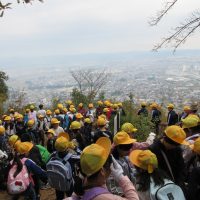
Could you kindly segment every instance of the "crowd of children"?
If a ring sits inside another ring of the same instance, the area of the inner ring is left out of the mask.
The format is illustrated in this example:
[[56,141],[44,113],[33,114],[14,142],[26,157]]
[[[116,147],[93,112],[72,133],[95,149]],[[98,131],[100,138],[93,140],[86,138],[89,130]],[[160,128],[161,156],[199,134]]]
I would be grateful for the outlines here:
[[[25,200],[40,200],[40,189],[55,188],[56,199],[60,200],[64,199],[69,200],[126,200],[195,200],[200,199],[200,122],[198,114],[189,106],[184,107],[184,111],[180,117],[173,111],[175,105],[171,104],[168,105],[167,127],[163,133],[159,134],[160,112],[156,103],[153,103],[151,107],[151,120],[156,126],[155,133],[149,133],[149,136],[143,142],[137,142],[134,136],[137,129],[134,125],[128,122],[122,124],[121,129],[115,134],[109,128],[110,120],[118,113],[125,114],[122,103],[115,103],[113,104],[109,101],[98,101],[96,107],[91,102],[87,107],[81,102],[77,107],[69,100],[66,105],[59,103],[54,111],[44,109],[41,103],[38,110],[32,105],[22,114],[13,109],[1,116],[0,125],[0,190],[6,190],[13,200],[18,199],[22,196]],[[142,103],[141,108],[137,113],[143,117],[148,117],[149,112],[146,108],[146,103]]]

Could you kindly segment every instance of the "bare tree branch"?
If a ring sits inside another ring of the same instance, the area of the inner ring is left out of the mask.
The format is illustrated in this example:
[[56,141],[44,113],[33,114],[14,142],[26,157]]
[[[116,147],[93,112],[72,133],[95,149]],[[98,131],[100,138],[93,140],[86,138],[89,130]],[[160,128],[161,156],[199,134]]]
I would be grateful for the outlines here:
[[167,1],[164,5],[163,9],[161,9],[161,10],[157,12],[156,16],[151,18],[149,22],[148,22],[150,26],[154,26],[158,24],[161,20],[168,12],[171,8],[172,9],[177,2],[179,0],[170,0],[172,1]]
[[71,73],[72,76],[79,86],[79,90],[81,84],[81,88],[80,92],[82,92],[84,87],[84,91],[87,92],[87,97],[88,95],[89,99],[93,99],[98,93],[101,88],[107,83],[109,75],[104,68],[101,72],[97,71],[94,71],[91,69],[87,69],[89,70],[79,70]]
[[173,48],[174,53],[178,47],[186,41],[188,37],[190,37],[192,33],[194,33],[195,30],[200,27],[200,12],[196,11],[197,12],[192,13],[191,17],[187,19],[186,19],[184,23],[180,23],[180,26],[179,26],[174,29],[173,28],[173,33],[170,34],[170,36],[163,38],[162,41],[154,46],[153,51],[157,51],[158,50],[164,46],[166,46],[170,44]]
[[[5,9],[6,10],[7,9],[11,9],[11,7],[9,7],[13,4],[12,3],[8,3],[4,4],[0,1],[0,17],[3,17]],[[30,3],[35,0],[17,0],[17,3]],[[37,1],[43,2],[43,0],[39,0]]]

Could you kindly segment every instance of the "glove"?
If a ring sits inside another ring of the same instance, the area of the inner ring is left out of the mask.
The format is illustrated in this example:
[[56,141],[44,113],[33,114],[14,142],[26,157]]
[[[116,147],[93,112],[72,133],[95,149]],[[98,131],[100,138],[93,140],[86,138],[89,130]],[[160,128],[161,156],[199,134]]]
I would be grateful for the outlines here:
[[120,164],[116,161],[114,157],[112,155],[112,163],[110,167],[112,175],[113,175],[115,180],[118,182],[123,175],[123,170]]
[[6,154],[7,153],[1,150],[0,151],[0,159],[7,159],[8,157],[8,155]]
[[146,141],[150,146],[152,144],[156,136],[156,134],[152,132],[151,132],[148,137]]

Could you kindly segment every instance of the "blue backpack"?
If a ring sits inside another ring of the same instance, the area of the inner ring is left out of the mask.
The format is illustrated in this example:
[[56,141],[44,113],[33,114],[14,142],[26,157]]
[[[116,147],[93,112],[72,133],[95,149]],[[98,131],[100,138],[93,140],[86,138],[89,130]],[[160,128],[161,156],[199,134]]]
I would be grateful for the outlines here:
[[64,159],[59,158],[57,154],[56,155],[56,156],[51,158],[49,162],[48,162],[46,166],[47,170],[48,181],[51,187],[54,188],[59,191],[65,192],[69,192],[74,183],[72,171],[71,165],[68,160],[71,158],[72,154],[68,153],[64,158]]

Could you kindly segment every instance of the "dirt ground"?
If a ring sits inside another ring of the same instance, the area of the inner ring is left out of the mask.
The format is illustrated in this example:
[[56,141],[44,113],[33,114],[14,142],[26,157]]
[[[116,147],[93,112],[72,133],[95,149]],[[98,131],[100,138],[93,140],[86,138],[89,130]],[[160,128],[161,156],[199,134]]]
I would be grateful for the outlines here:
[[[55,193],[53,189],[45,189],[47,190],[42,190],[40,191],[41,195],[41,200],[53,200],[57,199],[55,197]],[[10,200],[12,199],[11,196],[10,196],[6,193],[8,192],[0,191],[0,200]],[[23,199],[22,197],[21,199]]]

